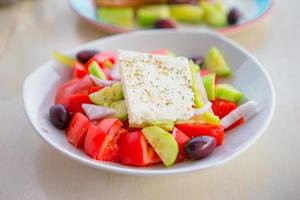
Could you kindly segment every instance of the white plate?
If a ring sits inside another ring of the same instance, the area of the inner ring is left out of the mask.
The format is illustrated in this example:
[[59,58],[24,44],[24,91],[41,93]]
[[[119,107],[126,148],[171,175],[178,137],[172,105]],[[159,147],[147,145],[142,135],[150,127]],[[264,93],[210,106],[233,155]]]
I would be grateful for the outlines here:
[[[267,16],[270,12],[272,8],[273,4],[273,0],[244,0],[240,1],[234,0],[223,0],[226,8],[232,8],[234,7],[239,9],[243,15],[241,19],[237,24],[217,29],[209,26],[204,26],[203,24],[191,25],[179,23],[179,29],[191,29],[195,30],[202,29],[213,29],[219,32],[224,34],[228,34],[242,31],[252,27]],[[94,0],[68,0],[69,3],[73,11],[82,19],[86,22],[98,28],[107,32],[114,33],[118,33],[132,31],[141,30],[142,28],[136,25],[132,28],[127,28],[120,26],[107,23],[97,18],[96,13],[96,8],[94,4]]]
[[73,55],[80,50],[85,49],[113,50],[120,49],[124,49],[149,52],[149,51],[161,48],[167,48],[173,51],[178,55],[183,55],[190,56],[200,54],[204,55],[211,46],[216,46],[223,52],[226,59],[234,72],[235,75],[226,81],[232,84],[244,92],[247,98],[256,101],[263,107],[262,111],[253,118],[243,125],[233,130],[226,133],[225,137],[224,144],[215,149],[211,156],[199,161],[188,161],[177,164],[170,168],[166,168],[161,165],[150,167],[141,168],[94,160],[85,155],[82,151],[77,149],[67,142],[64,132],[58,130],[51,125],[48,118],[48,111],[50,107],[54,102],[54,98],[57,88],[63,83],[71,78],[69,70],[56,61],[52,60],[43,65],[26,78],[23,87],[23,96],[25,108],[28,117],[34,128],[41,137],[53,147],[69,157],[89,166],[113,172],[138,175],[163,175],[194,171],[216,166],[226,162],[232,159],[250,147],[263,133],[267,127],[272,117],[275,104],[275,99],[273,86],[269,76],[263,67],[253,56],[236,44],[229,40],[218,34],[206,31],[193,31],[181,30],[175,31],[164,30],[160,31],[149,31],[128,33],[97,40],[65,53]]

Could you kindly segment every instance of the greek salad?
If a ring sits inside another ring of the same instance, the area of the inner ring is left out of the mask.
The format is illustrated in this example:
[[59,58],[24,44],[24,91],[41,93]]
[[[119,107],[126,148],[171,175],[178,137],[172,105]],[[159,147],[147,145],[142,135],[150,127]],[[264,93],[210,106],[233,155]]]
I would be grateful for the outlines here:
[[54,51],[54,57],[71,70],[73,78],[60,86],[57,90],[53,105],[49,111],[49,119],[56,128],[65,130],[67,141],[75,147],[84,151],[86,155],[96,160],[114,162],[126,165],[141,167],[162,163],[167,167],[186,160],[198,160],[203,159],[212,154],[214,150],[224,143],[224,135],[227,131],[243,124],[258,111],[256,102],[246,99],[244,94],[237,87],[223,82],[233,74],[221,51],[215,47],[211,47],[205,56],[198,55],[189,58],[176,55],[168,49],[161,49],[146,53],[125,50],[111,51],[84,50],[79,52],[73,57]]

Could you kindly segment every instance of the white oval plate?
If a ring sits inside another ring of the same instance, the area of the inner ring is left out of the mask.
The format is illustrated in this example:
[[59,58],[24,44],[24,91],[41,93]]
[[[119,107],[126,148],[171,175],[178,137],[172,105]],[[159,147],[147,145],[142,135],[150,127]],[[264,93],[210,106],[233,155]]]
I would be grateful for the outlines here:
[[247,98],[258,102],[263,108],[260,113],[240,127],[226,133],[225,137],[224,144],[220,146],[208,157],[202,160],[196,161],[188,161],[174,165],[173,167],[167,168],[161,165],[141,168],[142,167],[132,167],[119,164],[94,160],[85,155],[83,151],[77,149],[67,142],[65,133],[52,126],[48,118],[48,111],[53,102],[57,87],[71,78],[70,70],[53,60],[51,60],[40,67],[26,78],[23,87],[23,97],[25,109],[28,117],[34,128],[41,137],[53,147],[69,157],[87,165],[112,172],[127,174],[142,175],[163,175],[194,171],[216,166],[226,162],[232,159],[247,149],[261,136],[271,120],[273,114],[275,103],[274,91],[272,83],[267,73],[263,67],[253,56],[236,44],[228,39],[218,34],[206,31],[195,31],[179,30],[175,31],[165,30],[161,31],[149,31],[128,33],[97,40],[74,49],[65,53],[73,55],[80,50],[87,49],[109,50],[124,49],[147,52],[153,50],[161,48],[167,48],[173,51],[178,55],[183,55],[190,56],[199,54],[203,56],[211,46],[216,46],[223,52],[226,59],[234,72],[234,76],[226,80],[244,92]]
[[[229,8],[234,7],[238,8],[243,14],[243,18],[236,25],[228,26],[223,28],[215,29],[219,32],[225,34],[229,34],[241,31],[251,27],[256,24],[269,14],[272,8],[274,0],[244,0],[240,1],[234,0],[224,0],[225,6]],[[69,0],[69,4],[74,12],[82,19],[86,22],[100,29],[110,33],[118,33],[131,31],[142,30],[138,25],[130,29],[115,25],[107,23],[96,18],[96,9],[94,4],[94,0]],[[214,28],[200,24],[198,25],[189,25],[180,23],[179,29],[195,29],[193,30],[202,29],[214,29]]]

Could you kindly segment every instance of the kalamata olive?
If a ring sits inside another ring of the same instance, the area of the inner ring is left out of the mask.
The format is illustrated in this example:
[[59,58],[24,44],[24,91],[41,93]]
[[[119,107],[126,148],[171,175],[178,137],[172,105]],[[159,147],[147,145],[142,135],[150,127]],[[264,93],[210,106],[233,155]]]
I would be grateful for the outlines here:
[[84,50],[79,52],[78,52],[76,56],[78,60],[79,61],[84,64],[89,61],[92,57],[99,53],[99,51],[93,50]]
[[187,156],[191,159],[195,160],[202,159],[206,157],[212,153],[216,146],[216,140],[214,137],[206,136],[198,136],[200,137],[196,137],[190,140],[185,144],[184,149]]
[[235,8],[233,8],[228,12],[227,19],[228,23],[231,25],[233,25],[237,23],[240,17],[240,15],[241,15],[239,10]]
[[70,120],[70,115],[64,106],[60,104],[56,104],[58,105],[52,105],[49,111],[50,119],[51,122],[56,128],[61,129],[66,129],[68,127]]
[[195,57],[191,57],[191,58],[195,64],[200,65],[201,66],[204,62],[204,57],[202,56],[193,56]]
[[158,29],[169,28],[176,28],[177,26],[175,21],[170,19],[161,19],[159,20],[155,23],[154,28]]

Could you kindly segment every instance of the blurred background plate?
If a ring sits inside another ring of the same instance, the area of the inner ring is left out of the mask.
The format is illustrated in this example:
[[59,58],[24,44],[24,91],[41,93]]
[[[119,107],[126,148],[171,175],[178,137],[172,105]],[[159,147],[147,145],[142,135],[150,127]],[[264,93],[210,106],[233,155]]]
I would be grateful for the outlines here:
[[[270,13],[271,9],[273,5],[273,0],[224,0],[224,3],[227,8],[231,8],[234,7],[239,9],[243,15],[243,17],[238,24],[221,28],[215,30],[224,34],[228,34],[238,32],[246,29],[251,27],[259,22]],[[106,23],[96,18],[96,7],[93,0],[69,0],[69,4],[74,12],[82,19],[86,22],[106,32],[113,33],[119,33],[138,30],[142,29],[137,25],[133,28],[130,29],[115,25]],[[178,29],[214,29],[211,27],[209,27],[202,24],[196,25],[184,25],[180,24]]]

